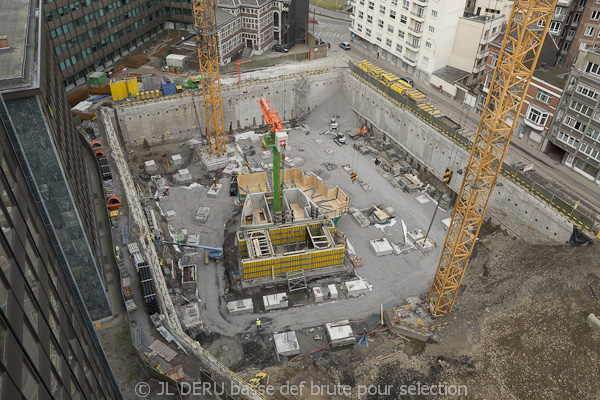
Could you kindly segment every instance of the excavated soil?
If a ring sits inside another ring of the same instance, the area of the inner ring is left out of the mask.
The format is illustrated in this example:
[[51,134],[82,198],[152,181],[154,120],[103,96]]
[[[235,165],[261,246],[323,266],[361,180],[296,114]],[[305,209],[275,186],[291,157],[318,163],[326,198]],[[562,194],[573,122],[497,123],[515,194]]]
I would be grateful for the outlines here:
[[[280,399],[326,398],[331,399],[398,399],[402,398],[429,399],[433,396],[423,393],[406,397],[407,385],[462,385],[462,398],[477,399],[600,399],[600,334],[592,330],[584,320],[589,313],[600,315],[600,273],[599,266],[600,246],[573,247],[561,246],[532,246],[498,231],[478,241],[476,254],[469,265],[452,313],[437,320],[450,323],[438,332],[426,346],[386,332],[370,335],[369,347],[362,345],[341,351],[322,350],[265,370],[269,376],[269,384],[278,388],[271,398]],[[305,386],[302,394],[286,395],[285,385],[299,385],[303,380]],[[322,385],[320,393],[311,397],[311,387]],[[337,385],[348,385],[347,393]],[[331,391],[325,394],[322,388],[327,388]]]

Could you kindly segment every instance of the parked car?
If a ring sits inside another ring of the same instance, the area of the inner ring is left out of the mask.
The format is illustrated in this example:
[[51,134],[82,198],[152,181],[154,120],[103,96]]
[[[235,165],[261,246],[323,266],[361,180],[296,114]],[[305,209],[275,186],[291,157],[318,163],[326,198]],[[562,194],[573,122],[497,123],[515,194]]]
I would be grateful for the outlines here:
[[272,46],[272,51],[279,52],[288,52],[288,49],[282,45],[280,44],[276,44]]
[[328,47],[329,48],[331,47],[331,43],[327,41],[320,38],[319,39],[320,44],[326,44]]
[[339,43],[339,47],[340,47],[345,50],[350,50],[351,48],[351,46],[349,42],[341,42]]
[[414,86],[414,82],[411,78],[406,77],[400,78],[398,79],[410,85],[411,87]]

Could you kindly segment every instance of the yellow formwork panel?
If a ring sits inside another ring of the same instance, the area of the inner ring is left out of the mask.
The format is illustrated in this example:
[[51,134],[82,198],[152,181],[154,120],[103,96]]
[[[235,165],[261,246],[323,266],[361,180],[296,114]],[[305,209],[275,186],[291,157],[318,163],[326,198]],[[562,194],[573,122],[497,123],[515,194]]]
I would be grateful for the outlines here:
[[128,93],[132,96],[136,96],[140,93],[139,89],[138,82],[136,78],[128,78],[126,82]]
[[119,81],[110,84],[111,94],[114,102],[115,101],[121,100],[128,97],[127,87],[125,82],[123,81]]

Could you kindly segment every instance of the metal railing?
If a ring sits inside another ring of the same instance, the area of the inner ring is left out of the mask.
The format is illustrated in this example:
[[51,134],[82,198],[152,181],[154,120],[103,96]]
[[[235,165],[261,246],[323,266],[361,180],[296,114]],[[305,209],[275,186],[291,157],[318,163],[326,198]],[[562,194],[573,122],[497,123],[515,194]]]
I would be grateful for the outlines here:
[[[399,93],[391,89],[359,68],[356,64],[350,62],[349,67],[352,74],[358,79],[369,85],[400,107],[407,109],[421,120],[431,126],[439,132],[451,139],[470,153],[473,142],[453,128],[444,123],[441,119],[435,117],[419,108],[416,104],[410,101],[407,96]],[[535,197],[547,204],[568,219],[581,228],[590,229],[598,222],[579,210],[577,210],[579,203],[573,203],[562,199],[557,194],[533,181],[527,174],[510,167],[507,163],[503,163],[501,174],[515,183]]]

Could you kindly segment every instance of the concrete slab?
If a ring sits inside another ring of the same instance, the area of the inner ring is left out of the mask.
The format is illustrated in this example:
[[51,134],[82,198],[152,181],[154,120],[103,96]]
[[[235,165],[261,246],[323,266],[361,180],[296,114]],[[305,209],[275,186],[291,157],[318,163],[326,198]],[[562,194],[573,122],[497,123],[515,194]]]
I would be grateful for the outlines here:
[[416,200],[421,204],[426,204],[430,202],[430,198],[428,196],[424,195],[420,195],[420,196],[415,197],[415,201]]
[[198,221],[202,223],[206,223],[209,217],[210,213],[210,208],[208,207],[199,207],[194,218]]
[[448,217],[448,218],[441,220],[441,222],[445,231],[447,231],[449,229],[451,222],[451,217]]
[[276,351],[281,355],[286,356],[290,356],[299,354],[300,352],[299,342],[298,342],[295,331],[288,331],[290,332],[277,333],[273,335],[274,343],[275,341]]
[[168,210],[166,213],[167,222],[168,221],[172,221],[178,218],[177,217],[175,210]]
[[192,245],[196,245],[200,244],[200,235],[196,234],[189,234],[187,238],[187,244]]
[[185,169],[180,169],[178,172],[178,180],[183,182],[186,181],[190,181],[192,178],[192,176],[188,169],[187,168]]
[[356,340],[351,326],[349,320],[344,320],[339,322],[329,323],[326,324],[326,330],[329,340],[332,341],[331,347],[339,347],[347,345],[355,344]]
[[214,198],[218,197],[219,194],[222,188],[222,185],[220,184],[213,184],[208,191],[207,194],[208,197],[212,197]]
[[286,308],[288,307],[287,293],[279,293],[271,295],[267,295],[263,296],[263,301],[266,311],[277,309]]
[[380,238],[382,239],[378,239],[370,240],[370,245],[374,252],[377,257],[394,254],[393,253],[393,248],[390,244],[387,238]]
[[323,302],[324,298],[323,292],[320,287],[314,287],[313,290],[313,294],[315,298],[315,303]]
[[180,154],[176,154],[171,156],[171,163],[174,165],[179,165],[183,164],[183,160],[181,155]]
[[252,299],[242,299],[236,301],[228,302],[227,307],[229,314],[233,315],[244,314],[252,313],[254,308]]
[[366,217],[362,211],[355,211],[357,212],[353,212],[352,215],[357,222],[361,227],[366,227],[370,225],[370,221],[369,221],[368,217]]
[[330,299],[334,300],[337,299],[338,299],[338,292],[335,284],[329,284],[328,286],[328,290],[330,295]]
[[345,284],[348,293],[348,297],[357,297],[369,293],[370,289],[368,282],[362,279],[358,279],[360,280],[346,281]]
[[156,172],[158,169],[158,168],[154,160],[150,160],[145,162],[145,171],[148,173]]

